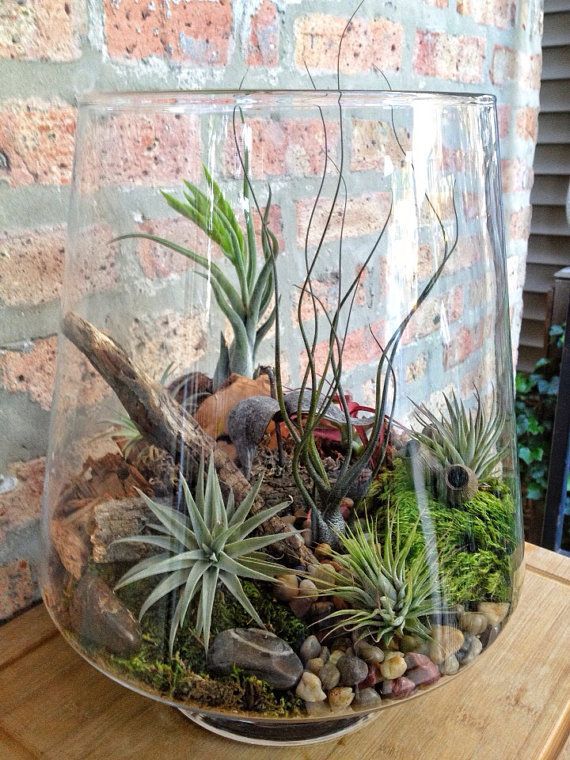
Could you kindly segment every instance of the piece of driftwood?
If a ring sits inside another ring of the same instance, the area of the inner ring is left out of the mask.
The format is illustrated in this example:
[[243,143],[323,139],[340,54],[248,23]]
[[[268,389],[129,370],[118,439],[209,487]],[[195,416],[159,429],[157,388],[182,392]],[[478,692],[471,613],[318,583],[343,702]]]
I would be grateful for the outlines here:
[[76,579],[81,578],[89,560],[90,548],[90,534],[92,522],[93,510],[96,503],[93,499],[76,500],[74,511],[64,516],[53,518],[50,528],[52,542],[65,569]]
[[[215,442],[165,389],[134,364],[123,349],[112,339],[93,325],[72,312],[68,312],[63,319],[63,333],[82,352],[113,390],[134,422],[149,442],[169,452],[178,461],[182,458],[197,466],[202,454],[207,461],[212,454],[220,482],[227,489],[232,489],[238,502],[242,501],[250,489],[249,482],[225,452],[216,448]],[[315,557],[298,535],[292,534],[274,547],[295,564],[307,565],[316,562]],[[265,522],[261,528],[264,533],[281,533],[289,530],[289,526],[277,516]],[[256,512],[263,508],[263,502],[257,500],[251,511]]]

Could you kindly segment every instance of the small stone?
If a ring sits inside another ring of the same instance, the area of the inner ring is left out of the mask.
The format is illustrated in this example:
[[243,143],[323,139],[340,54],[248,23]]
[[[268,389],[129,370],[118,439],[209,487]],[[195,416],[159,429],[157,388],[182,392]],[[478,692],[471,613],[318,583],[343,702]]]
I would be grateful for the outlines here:
[[429,656],[434,663],[440,664],[451,655],[458,651],[462,646],[464,639],[463,633],[457,628],[449,626],[441,626],[437,625],[432,628],[432,633],[433,639],[430,646]]
[[357,655],[368,663],[381,663],[384,659],[384,653],[380,647],[374,646],[366,642],[357,642],[354,646],[355,652]]
[[308,702],[321,702],[326,699],[326,695],[322,689],[321,682],[319,678],[315,674],[305,671],[302,675],[300,680],[296,688],[296,696]]
[[299,585],[299,595],[303,597],[307,597],[313,599],[318,597],[319,593],[316,584],[312,580],[308,579],[303,579]]
[[345,651],[352,646],[352,639],[346,636],[336,637],[331,647],[332,651],[339,650]]
[[361,688],[356,692],[353,704],[356,706],[364,708],[367,707],[372,707],[381,703],[381,698],[377,691],[373,688]]
[[380,692],[383,697],[387,697],[392,696],[392,688],[394,681],[389,680],[387,681],[382,681],[380,687]]
[[406,677],[399,677],[391,681],[392,685],[391,695],[397,699],[401,699],[410,696],[416,687],[415,683],[410,679]]
[[483,633],[488,625],[488,621],[486,615],[482,613],[464,612],[459,619],[459,626],[463,632],[475,635]]
[[404,653],[412,652],[416,651],[421,642],[418,637],[411,635],[405,635],[400,639],[399,646],[400,650]]
[[133,655],[140,649],[142,642],[141,629],[134,616],[100,577],[92,575],[84,575],[77,585],[70,607],[70,623],[80,639],[98,645],[115,654],[125,657]]
[[406,661],[405,660],[401,653],[392,653],[390,652],[385,654],[385,660],[380,665],[380,672],[385,680],[392,680],[404,675],[407,669]]
[[340,649],[336,649],[330,654],[329,658],[328,663],[335,665],[337,664],[340,659],[344,656],[344,650]]
[[319,674],[323,689],[328,692],[339,684],[340,680],[340,672],[336,665],[330,662],[330,661],[324,664]]
[[340,597],[335,595],[331,597],[332,602],[336,610],[343,609],[348,609],[350,605],[349,604],[348,602]]
[[326,701],[322,701],[318,702],[305,702],[305,708],[309,716],[314,717],[321,717],[330,715],[331,711],[330,707]]
[[439,669],[441,674],[449,676],[454,674],[458,672],[459,668],[459,661],[455,655],[450,655],[444,662],[440,664]]
[[332,558],[333,554],[330,544],[326,543],[321,543],[316,545],[314,552],[315,555],[319,561]]
[[480,637],[482,643],[485,648],[491,645],[495,641],[499,634],[501,630],[500,625],[495,625],[486,629],[486,630]]
[[299,592],[299,584],[297,576],[292,574],[284,574],[276,577],[276,581],[274,591],[274,595],[277,600],[285,602],[289,602],[297,596]]
[[313,658],[308,660],[305,666],[307,670],[315,674],[315,675],[319,675],[321,670],[324,665],[324,661],[319,657]]
[[354,699],[355,695],[353,689],[349,687],[335,687],[328,693],[328,701],[331,708],[334,712],[345,710],[350,706]]
[[421,685],[426,686],[436,682],[440,679],[440,674],[438,666],[430,660],[429,664],[407,671],[406,676],[411,681],[417,686]]
[[216,636],[208,654],[208,663],[210,671],[222,675],[228,675],[237,667],[264,680],[271,686],[278,689],[292,688],[298,681],[303,671],[302,662],[289,645],[277,636],[265,630],[252,628],[235,628],[223,631]]
[[509,611],[510,605],[507,603],[483,602],[478,604],[478,611],[484,614],[486,617],[490,626],[496,626],[503,622]]
[[368,674],[364,680],[358,684],[358,688],[362,689],[374,686],[381,680],[377,664],[373,663],[368,663]]
[[327,617],[334,610],[334,606],[332,602],[326,601],[314,601],[312,605],[310,612],[310,616],[313,621],[318,621],[323,619]]
[[295,615],[297,617],[301,619],[307,616],[312,606],[312,601],[310,598],[296,597],[289,602],[289,606],[291,610]]
[[327,646],[323,646],[320,653],[319,657],[323,660],[323,663],[327,663],[330,657],[330,652]]
[[469,664],[481,653],[483,649],[483,645],[480,639],[476,637],[474,637],[470,644],[469,648],[462,660],[461,664],[464,666]]
[[410,669],[427,666],[432,663],[428,656],[415,652],[411,652],[405,655],[406,666]]
[[318,588],[323,589],[329,588],[336,585],[336,573],[333,567],[328,564],[323,563],[310,565],[308,569],[311,576],[315,582]]
[[353,655],[346,654],[338,660],[337,666],[340,672],[342,686],[352,686],[357,684],[364,680],[368,674],[368,664],[361,659]]
[[305,662],[311,659],[319,657],[322,647],[315,635],[311,635],[301,644],[300,653],[301,659]]

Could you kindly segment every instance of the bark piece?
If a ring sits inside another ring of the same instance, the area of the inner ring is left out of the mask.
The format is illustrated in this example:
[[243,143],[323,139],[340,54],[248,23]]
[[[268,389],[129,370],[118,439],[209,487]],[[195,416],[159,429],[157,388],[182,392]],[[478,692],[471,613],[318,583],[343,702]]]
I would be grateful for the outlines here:
[[97,563],[138,561],[156,552],[154,548],[145,544],[112,544],[118,539],[142,534],[149,522],[155,521],[151,512],[140,497],[117,500],[108,500],[96,505],[93,510],[92,530],[90,536],[90,542],[92,549],[92,558]]
[[82,502],[77,502],[75,511],[70,514],[60,517],[56,517],[51,524],[51,539],[65,569],[76,579],[81,578],[88,562],[90,551],[90,542],[89,537],[93,515],[94,501],[91,499],[87,499]]

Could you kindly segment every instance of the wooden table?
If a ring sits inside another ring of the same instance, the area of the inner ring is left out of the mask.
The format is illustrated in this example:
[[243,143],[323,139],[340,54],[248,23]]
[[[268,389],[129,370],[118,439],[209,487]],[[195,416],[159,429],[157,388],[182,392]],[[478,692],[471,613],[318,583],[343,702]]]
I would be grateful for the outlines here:
[[0,760],[51,758],[59,760],[93,760],[202,758],[240,760],[291,760],[416,760],[547,760],[570,757],[570,560],[530,545],[527,549],[527,571],[520,605],[499,642],[463,675],[429,695],[382,711],[376,722],[357,733],[332,741],[304,748],[264,748],[229,742],[196,727],[175,710],[140,696],[112,682],[82,660],[59,636],[41,604],[0,628]]

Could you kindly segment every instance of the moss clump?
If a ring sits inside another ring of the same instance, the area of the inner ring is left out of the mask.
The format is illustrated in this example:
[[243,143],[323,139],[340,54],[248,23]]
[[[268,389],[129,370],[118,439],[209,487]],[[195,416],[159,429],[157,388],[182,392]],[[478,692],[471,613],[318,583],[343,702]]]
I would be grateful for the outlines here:
[[[426,539],[436,545],[440,559],[442,591],[449,604],[467,604],[480,601],[509,601],[511,593],[511,558],[516,545],[516,524],[513,497],[508,487],[498,481],[493,481],[487,490],[479,490],[475,496],[460,507],[453,507],[428,497],[426,505],[428,519],[422,522],[422,530],[418,531],[412,555],[424,550]],[[368,511],[377,514],[380,537],[384,538],[387,527],[387,515],[390,509],[397,514],[401,531],[405,534],[411,530],[418,520],[419,513],[417,497],[404,461],[396,459],[393,470],[384,472],[372,488],[368,500]]]

